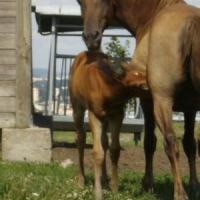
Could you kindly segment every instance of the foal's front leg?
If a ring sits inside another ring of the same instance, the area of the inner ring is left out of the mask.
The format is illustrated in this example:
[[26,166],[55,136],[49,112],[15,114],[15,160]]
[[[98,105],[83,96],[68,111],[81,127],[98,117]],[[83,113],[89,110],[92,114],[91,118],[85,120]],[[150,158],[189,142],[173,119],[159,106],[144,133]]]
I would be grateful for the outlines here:
[[86,133],[84,129],[84,117],[85,109],[77,106],[76,108],[73,108],[73,114],[76,130],[76,141],[78,152],[79,163],[78,163],[79,168],[78,181],[79,186],[82,187],[85,183],[84,163],[84,151],[86,140]]
[[118,177],[117,173],[118,165],[118,159],[119,161],[121,146],[120,148],[119,136],[121,128],[124,115],[123,111],[122,111],[117,115],[115,116],[110,119],[109,119],[111,131],[111,139],[110,152],[110,156],[112,164],[112,173],[110,183],[110,187],[113,192],[117,192],[118,190]]
[[101,139],[102,141],[102,145],[104,152],[104,158],[102,166],[102,178],[101,183],[102,181],[102,186],[106,186],[107,184],[107,174],[106,159],[106,154],[108,149],[109,143],[107,132],[108,126],[108,122],[106,119],[103,124]]
[[104,159],[104,150],[103,150],[101,138],[103,122],[96,117],[94,113],[90,111],[89,114],[90,127],[93,135],[93,150],[92,155],[93,153],[94,169],[95,180],[94,187],[94,195],[96,200],[100,200],[103,199],[103,195],[101,182],[102,172],[102,166]]

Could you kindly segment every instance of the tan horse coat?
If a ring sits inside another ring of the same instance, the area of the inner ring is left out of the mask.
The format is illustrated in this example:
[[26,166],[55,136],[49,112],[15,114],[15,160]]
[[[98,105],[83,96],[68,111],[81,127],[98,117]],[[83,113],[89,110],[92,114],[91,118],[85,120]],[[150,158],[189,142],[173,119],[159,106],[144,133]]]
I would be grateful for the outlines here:
[[200,109],[199,80],[200,82],[200,58],[199,54],[200,42],[200,36],[199,32],[200,26],[200,9],[188,5],[182,0],[92,0],[78,0],[81,6],[84,20],[84,30],[83,34],[85,42],[89,49],[92,50],[99,48],[101,40],[102,34],[108,23],[114,18],[118,20],[125,27],[136,37],[136,49],[131,62],[138,69],[147,69],[147,79],[153,99],[141,99],[145,120],[145,138],[144,142],[146,161],[145,175],[143,181],[143,185],[146,190],[151,189],[153,184],[153,156],[156,146],[156,138],[154,133],[155,121],[163,134],[164,138],[165,150],[171,164],[174,178],[174,200],[184,200],[188,199],[182,185],[178,164],[178,148],[172,122],[172,109],[184,112],[185,120],[185,130],[183,140],[183,144],[184,150],[188,158],[190,171],[190,182],[191,194],[195,195],[199,188],[199,184],[197,178],[195,162],[196,148],[196,144],[194,136],[195,112]]

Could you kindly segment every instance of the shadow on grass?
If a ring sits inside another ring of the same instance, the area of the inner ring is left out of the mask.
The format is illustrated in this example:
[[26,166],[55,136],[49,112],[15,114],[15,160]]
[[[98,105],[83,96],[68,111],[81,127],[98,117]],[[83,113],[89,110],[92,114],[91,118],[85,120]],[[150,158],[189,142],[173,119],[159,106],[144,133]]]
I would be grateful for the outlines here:
[[[52,148],[56,148],[60,147],[65,148],[77,148],[76,143],[62,142],[53,142],[52,147]],[[86,149],[90,149],[94,146],[90,144],[86,144],[85,147]]]

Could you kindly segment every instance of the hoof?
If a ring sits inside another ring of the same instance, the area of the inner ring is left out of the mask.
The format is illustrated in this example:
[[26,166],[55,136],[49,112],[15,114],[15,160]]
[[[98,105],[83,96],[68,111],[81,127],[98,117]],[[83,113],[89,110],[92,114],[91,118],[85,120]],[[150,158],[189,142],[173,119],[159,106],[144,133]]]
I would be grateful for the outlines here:
[[102,190],[96,190],[98,189],[95,190],[94,188],[94,196],[95,200],[103,200],[103,194]]
[[118,191],[118,184],[115,182],[110,182],[109,185],[110,189],[113,193],[117,193]]
[[79,175],[78,178],[78,186],[80,187],[84,187],[85,183],[85,177]]
[[143,178],[142,183],[143,189],[147,192],[151,194],[153,194],[153,180],[151,179]]
[[174,198],[174,200],[189,200],[189,199],[186,193],[184,192],[186,191],[184,191],[180,192],[180,193],[175,195]]
[[102,188],[103,187],[108,187],[108,180],[107,176],[102,176],[101,181]]
[[189,195],[190,199],[200,199],[200,184],[197,180],[197,182],[193,183],[190,184]]

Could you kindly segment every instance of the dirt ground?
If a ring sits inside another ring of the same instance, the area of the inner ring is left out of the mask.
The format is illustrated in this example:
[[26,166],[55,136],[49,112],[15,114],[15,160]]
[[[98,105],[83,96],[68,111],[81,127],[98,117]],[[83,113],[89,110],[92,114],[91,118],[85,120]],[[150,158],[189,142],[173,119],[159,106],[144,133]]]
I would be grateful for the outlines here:
[[[130,148],[125,148],[125,149],[121,151],[120,159],[119,160],[119,171],[126,169],[130,169],[136,172],[144,172],[145,166],[145,161],[144,152],[142,148],[134,147]],[[75,144],[63,144],[62,147],[58,147],[61,146],[57,144],[53,149],[52,154],[52,160],[62,162],[63,160],[70,159],[76,164],[78,163],[78,156],[77,158],[78,153]],[[154,172],[157,173],[166,173],[171,172],[171,169],[170,164],[164,151],[160,149],[156,151],[154,158]],[[86,169],[92,170],[93,168],[92,153],[91,146],[88,146],[85,150],[85,165]],[[188,173],[188,164],[187,159],[183,151],[180,154],[180,166],[181,174],[183,175],[187,175]],[[200,159],[198,156],[196,160],[197,172],[198,176],[200,176]],[[109,172],[111,168],[109,156],[109,154],[107,157],[107,166]]]

